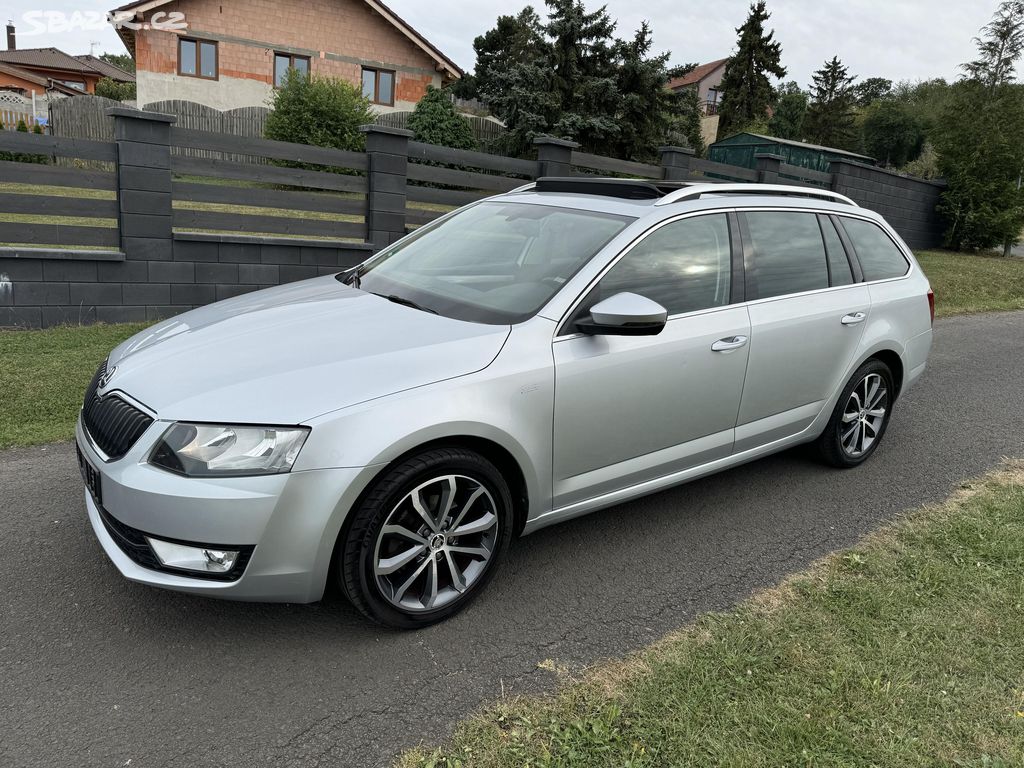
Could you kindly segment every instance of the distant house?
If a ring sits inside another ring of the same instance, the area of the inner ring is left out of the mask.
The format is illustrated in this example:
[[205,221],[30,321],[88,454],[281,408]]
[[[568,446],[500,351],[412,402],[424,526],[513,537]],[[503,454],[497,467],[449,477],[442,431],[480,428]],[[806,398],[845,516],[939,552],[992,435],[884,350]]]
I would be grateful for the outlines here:
[[52,47],[28,49],[17,49],[14,24],[7,24],[7,50],[0,52],[0,90],[18,92],[27,97],[40,97],[50,90],[66,95],[82,93],[93,94],[98,81],[105,76],[121,82],[130,82],[134,80],[134,76],[92,56],[72,56]]
[[[221,109],[266,105],[290,69],[347,80],[358,86],[381,112],[411,109],[431,84],[438,87],[462,76],[462,69],[379,0],[277,0],[269,5],[263,0],[234,0],[229,4],[219,0],[150,0],[130,3],[112,12],[115,18],[130,18],[135,23],[118,25],[118,32],[136,62],[138,105],[179,98]],[[156,14],[182,13],[185,29],[170,29],[156,23]]]
[[666,85],[670,90],[679,91],[686,89],[696,89],[701,104],[704,116],[708,117],[717,115],[722,96],[720,88],[728,61],[727,58],[703,64],[695,68],[685,75],[672,80]]

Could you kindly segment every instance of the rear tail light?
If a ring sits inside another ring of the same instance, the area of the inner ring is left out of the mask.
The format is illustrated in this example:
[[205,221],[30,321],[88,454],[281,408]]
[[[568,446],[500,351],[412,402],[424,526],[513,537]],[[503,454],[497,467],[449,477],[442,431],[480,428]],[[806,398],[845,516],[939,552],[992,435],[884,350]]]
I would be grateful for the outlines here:
[[928,291],[927,296],[929,305],[931,324],[934,325],[935,313],[935,296],[934,291],[930,288]]

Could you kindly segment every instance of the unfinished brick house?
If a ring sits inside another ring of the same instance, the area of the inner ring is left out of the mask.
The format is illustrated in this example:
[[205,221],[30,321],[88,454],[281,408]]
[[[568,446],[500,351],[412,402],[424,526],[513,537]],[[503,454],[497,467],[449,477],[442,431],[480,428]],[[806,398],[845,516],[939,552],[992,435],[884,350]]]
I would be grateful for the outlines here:
[[150,0],[128,4],[112,12],[115,18],[130,22],[118,25],[118,32],[137,64],[138,106],[169,99],[185,99],[223,110],[251,106],[265,106],[289,68],[347,80],[360,86],[379,111],[410,110],[431,85],[440,86],[463,75],[461,68],[378,0],[199,0]]

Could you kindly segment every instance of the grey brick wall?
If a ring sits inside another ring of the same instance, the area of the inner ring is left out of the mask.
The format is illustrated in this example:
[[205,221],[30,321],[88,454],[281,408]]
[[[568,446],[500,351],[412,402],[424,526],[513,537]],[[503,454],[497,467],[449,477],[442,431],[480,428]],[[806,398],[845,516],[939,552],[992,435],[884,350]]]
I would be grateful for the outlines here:
[[0,327],[38,328],[66,324],[141,322],[164,319],[212,302],[280,284],[331,274],[363,262],[373,250],[357,243],[350,246],[273,243],[269,244],[232,242],[225,236],[179,235],[172,240],[172,260],[85,261],[85,252],[76,253],[75,259],[0,258]]
[[937,212],[937,204],[946,186],[944,182],[935,182],[905,177],[889,171],[856,163],[835,161],[830,165],[833,176],[833,190],[849,197],[861,205],[882,214],[912,249],[936,248],[942,245],[946,226]]

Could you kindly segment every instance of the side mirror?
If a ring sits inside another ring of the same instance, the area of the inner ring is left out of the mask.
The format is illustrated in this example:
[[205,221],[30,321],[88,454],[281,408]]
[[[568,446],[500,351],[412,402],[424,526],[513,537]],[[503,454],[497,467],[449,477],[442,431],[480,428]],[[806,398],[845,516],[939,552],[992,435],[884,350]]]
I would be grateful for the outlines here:
[[590,312],[590,317],[577,322],[576,327],[579,332],[591,335],[651,336],[660,334],[667,322],[668,314],[667,310],[656,302],[634,293],[619,293],[594,305]]

